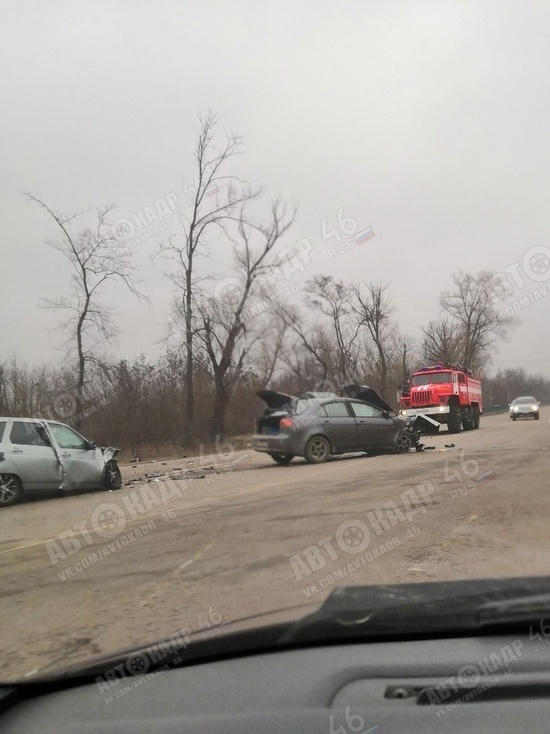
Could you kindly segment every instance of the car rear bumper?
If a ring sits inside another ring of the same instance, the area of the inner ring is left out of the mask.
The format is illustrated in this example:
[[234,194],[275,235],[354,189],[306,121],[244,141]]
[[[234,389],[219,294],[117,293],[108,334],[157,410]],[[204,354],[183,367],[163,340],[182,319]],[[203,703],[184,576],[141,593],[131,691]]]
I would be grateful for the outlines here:
[[293,436],[280,435],[256,434],[252,436],[250,444],[253,450],[264,453],[280,453],[298,455],[303,455]]

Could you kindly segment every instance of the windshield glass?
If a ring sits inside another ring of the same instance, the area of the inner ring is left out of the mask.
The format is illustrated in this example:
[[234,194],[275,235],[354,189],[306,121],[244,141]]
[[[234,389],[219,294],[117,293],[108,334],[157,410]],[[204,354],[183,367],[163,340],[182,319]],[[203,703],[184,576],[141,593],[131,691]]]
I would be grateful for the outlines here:
[[442,384],[451,382],[451,372],[435,372],[433,373],[428,373],[416,375],[412,378],[412,385],[417,386],[431,384]]
[[278,1],[48,2],[6,0],[0,25],[2,162],[0,166],[2,303],[0,361],[0,683],[44,676],[116,651],[197,633],[214,651],[230,623],[278,610],[322,603],[337,587],[545,575],[550,569],[550,449],[550,352],[547,338],[550,307],[549,158],[550,3],[473,0]]

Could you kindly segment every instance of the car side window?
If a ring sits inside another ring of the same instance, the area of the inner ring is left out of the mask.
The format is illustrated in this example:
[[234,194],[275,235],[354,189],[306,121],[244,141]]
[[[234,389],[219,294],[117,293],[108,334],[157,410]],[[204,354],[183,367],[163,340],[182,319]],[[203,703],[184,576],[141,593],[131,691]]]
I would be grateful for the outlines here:
[[0,443],[2,443],[4,433],[7,422],[5,421],[0,421]]
[[14,421],[10,433],[10,440],[12,444],[19,445],[39,446],[50,447],[50,443],[42,426],[38,423],[18,421]]
[[382,411],[372,406],[366,404],[356,403],[352,403],[352,409],[356,417],[382,417]]
[[61,449],[82,449],[86,448],[86,441],[77,433],[65,425],[51,423],[53,424],[49,424],[50,429],[57,443]]
[[342,402],[333,402],[324,405],[325,413],[326,417],[350,417],[347,408],[346,404]]

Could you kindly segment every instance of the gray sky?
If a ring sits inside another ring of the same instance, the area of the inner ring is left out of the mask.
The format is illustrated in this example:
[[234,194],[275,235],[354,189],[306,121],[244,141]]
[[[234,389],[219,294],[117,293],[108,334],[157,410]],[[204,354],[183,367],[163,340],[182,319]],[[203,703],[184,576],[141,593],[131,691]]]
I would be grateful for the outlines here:
[[[45,213],[25,202],[20,192],[27,188],[59,211],[77,211],[116,201],[118,217],[129,217],[173,192],[183,201],[184,182],[194,179],[190,160],[200,110],[216,110],[223,125],[242,134],[247,147],[239,169],[271,194],[299,200],[299,218],[287,243],[307,237],[313,244],[310,266],[293,279],[298,285],[319,272],[345,279],[389,281],[402,330],[414,336],[421,325],[438,315],[437,298],[455,270],[508,269],[510,307],[517,301],[521,323],[496,357],[495,366],[521,366],[550,376],[549,293],[528,305],[518,300],[550,282],[550,272],[533,274],[530,257],[550,249],[550,83],[550,7],[546,1],[462,0],[280,1],[276,3],[204,1],[4,2],[0,36],[3,157],[0,171],[2,282],[1,358],[16,354],[28,362],[60,360],[55,315],[40,308],[40,299],[66,293],[70,276],[61,256],[43,243],[56,232]],[[150,262],[163,237],[157,235],[138,246],[137,263],[150,304],[137,304],[129,294],[112,294],[110,300],[120,311],[121,334],[112,356],[156,355],[160,348],[155,342],[164,331],[171,295],[161,261]],[[323,220],[328,231],[337,223],[338,210],[359,230],[371,226],[376,237],[336,257],[328,251],[337,243],[323,239]],[[208,264],[209,273],[224,272],[226,258],[221,251]],[[172,232],[178,232],[176,217],[166,218]]]

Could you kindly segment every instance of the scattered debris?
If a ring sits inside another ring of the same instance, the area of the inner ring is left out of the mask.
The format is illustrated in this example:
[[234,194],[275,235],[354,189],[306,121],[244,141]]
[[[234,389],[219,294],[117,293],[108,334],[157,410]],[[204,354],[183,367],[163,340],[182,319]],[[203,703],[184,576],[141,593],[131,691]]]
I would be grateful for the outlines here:
[[496,473],[492,468],[474,479],[477,481],[477,482],[492,478],[497,475],[496,474]]
[[445,444],[445,448],[454,448],[455,446],[455,444],[453,443],[449,444]]

